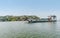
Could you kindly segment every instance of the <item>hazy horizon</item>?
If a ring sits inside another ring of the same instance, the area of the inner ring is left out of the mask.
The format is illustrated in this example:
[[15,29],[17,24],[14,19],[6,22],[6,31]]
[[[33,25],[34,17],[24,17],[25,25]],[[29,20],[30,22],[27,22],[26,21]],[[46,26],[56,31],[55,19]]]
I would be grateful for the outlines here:
[[15,16],[19,15],[17,16],[24,15],[36,15],[42,17],[48,16],[51,15],[56,15],[59,20],[60,16],[60,0],[0,0],[0,16],[11,15],[17,15]]

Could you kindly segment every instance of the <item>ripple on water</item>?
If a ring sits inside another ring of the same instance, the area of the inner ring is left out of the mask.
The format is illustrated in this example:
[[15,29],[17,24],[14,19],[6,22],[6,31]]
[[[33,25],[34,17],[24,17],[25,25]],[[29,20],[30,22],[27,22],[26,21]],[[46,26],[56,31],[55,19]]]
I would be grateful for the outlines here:
[[60,23],[55,24],[57,23],[34,23],[30,24],[22,22],[1,22],[0,25],[0,38],[60,38],[60,26],[59,25]]

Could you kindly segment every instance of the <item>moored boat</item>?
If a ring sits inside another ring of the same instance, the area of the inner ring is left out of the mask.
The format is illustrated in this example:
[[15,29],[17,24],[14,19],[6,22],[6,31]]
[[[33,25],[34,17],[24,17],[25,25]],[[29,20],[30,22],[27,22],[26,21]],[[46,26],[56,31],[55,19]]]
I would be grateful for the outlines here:
[[38,20],[30,19],[29,18],[28,23],[32,23],[43,22],[56,22],[57,20],[56,21],[56,16],[54,15],[50,16],[47,17],[49,18],[42,18]]

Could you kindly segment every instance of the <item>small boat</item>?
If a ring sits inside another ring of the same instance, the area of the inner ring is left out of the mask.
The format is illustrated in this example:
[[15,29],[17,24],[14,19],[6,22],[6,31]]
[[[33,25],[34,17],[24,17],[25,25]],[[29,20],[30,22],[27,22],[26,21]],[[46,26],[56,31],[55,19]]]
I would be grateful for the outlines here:
[[47,18],[42,18],[38,20],[30,19],[29,18],[28,23],[33,23],[44,22],[56,22],[57,20],[56,21],[56,16],[54,15],[55,16],[50,16]]

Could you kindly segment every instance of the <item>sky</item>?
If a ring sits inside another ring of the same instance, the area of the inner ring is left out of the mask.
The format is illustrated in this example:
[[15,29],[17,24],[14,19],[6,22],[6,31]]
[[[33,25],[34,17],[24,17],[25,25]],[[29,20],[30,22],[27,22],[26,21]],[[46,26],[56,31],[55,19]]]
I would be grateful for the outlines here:
[[56,15],[59,19],[60,17],[59,18],[60,14],[60,0],[0,0],[0,14],[1,16],[8,15],[36,15],[41,17],[42,16],[43,16]]

